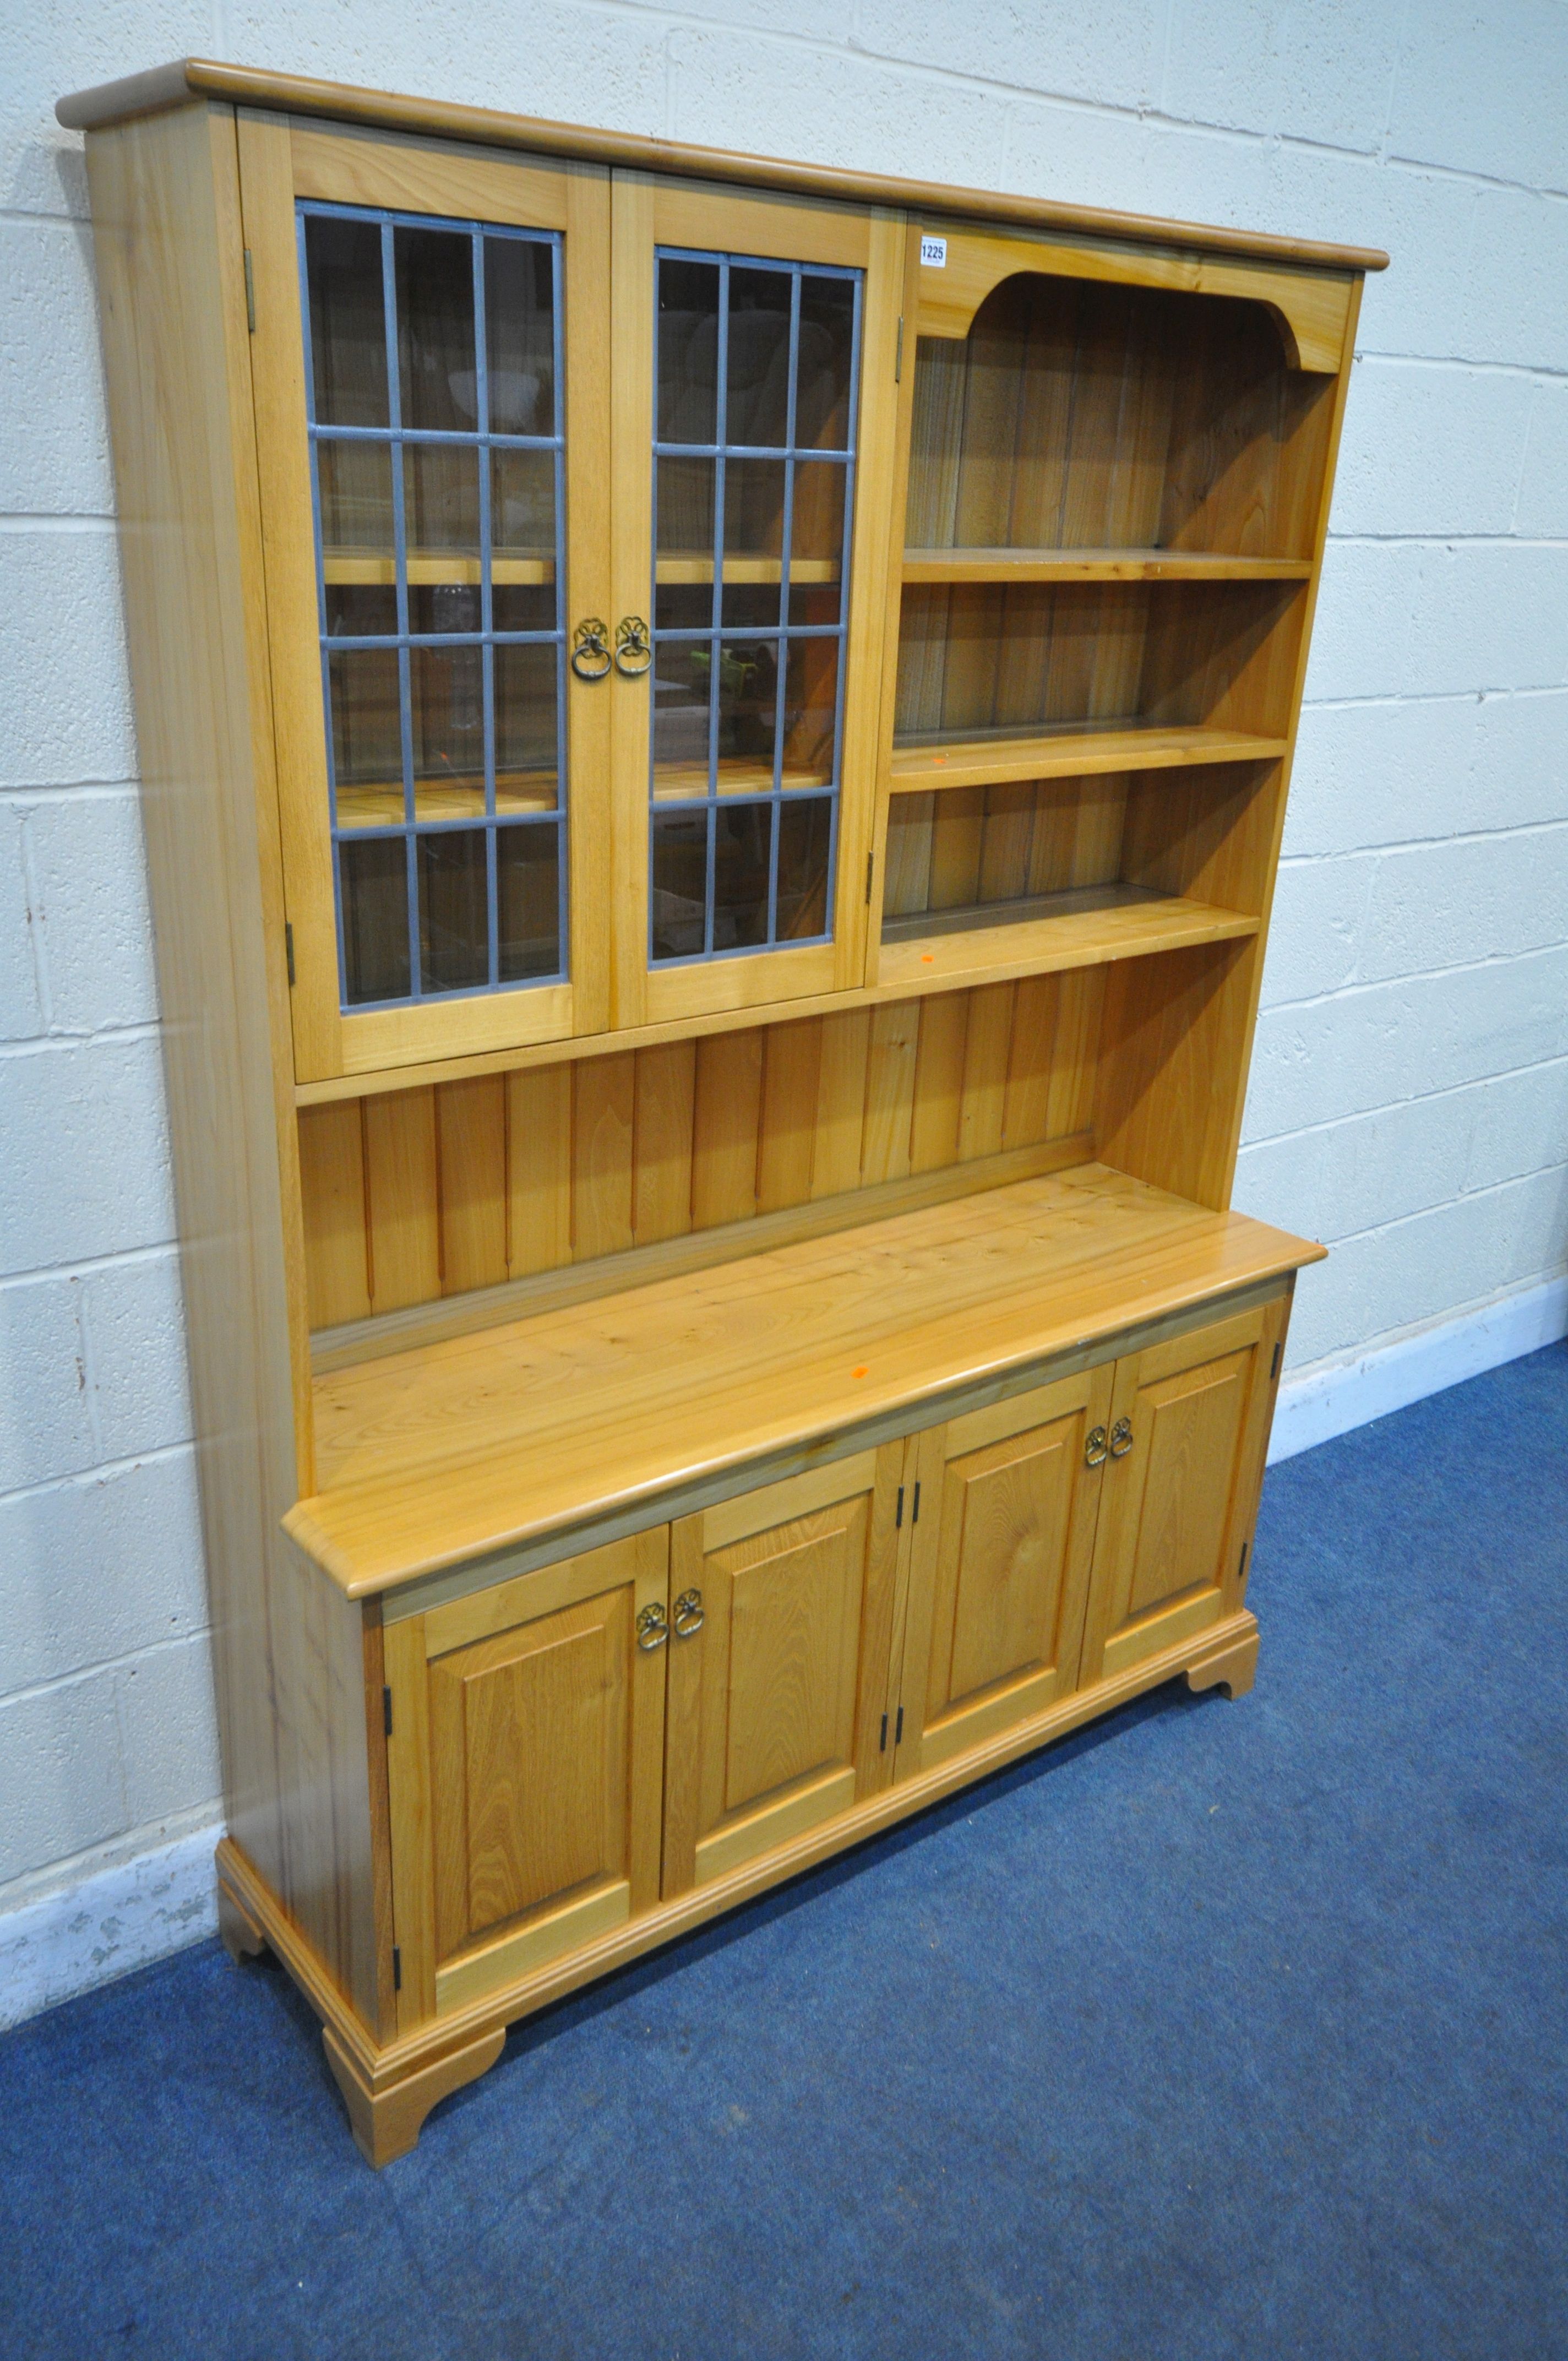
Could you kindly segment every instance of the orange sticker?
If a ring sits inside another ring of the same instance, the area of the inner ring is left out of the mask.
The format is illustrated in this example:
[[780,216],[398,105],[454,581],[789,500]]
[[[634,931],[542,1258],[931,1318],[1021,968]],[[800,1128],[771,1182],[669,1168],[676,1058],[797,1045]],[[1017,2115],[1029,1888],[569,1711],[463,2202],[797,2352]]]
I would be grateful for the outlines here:
[[922,963],[929,964],[934,963],[934,954],[927,953],[920,955]]
[[852,1377],[857,1379],[864,1378],[870,1373],[866,1365],[853,1368]]

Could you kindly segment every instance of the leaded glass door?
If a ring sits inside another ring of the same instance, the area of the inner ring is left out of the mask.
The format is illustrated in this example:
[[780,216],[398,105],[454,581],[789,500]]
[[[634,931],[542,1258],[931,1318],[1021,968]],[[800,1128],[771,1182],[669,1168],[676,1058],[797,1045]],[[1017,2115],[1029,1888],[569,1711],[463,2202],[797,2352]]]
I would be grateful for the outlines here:
[[625,1025],[837,992],[861,982],[881,642],[885,602],[899,278],[903,257],[897,225],[864,212],[741,197],[618,173],[614,203],[615,597],[612,632],[617,841],[613,1021]]
[[609,713],[605,683],[570,666],[574,620],[603,607],[609,586],[608,417],[609,183],[602,170],[435,154],[396,140],[353,140],[258,120],[242,123],[243,191],[257,310],[253,353],[297,1068],[304,1080],[560,1038],[606,1022]]

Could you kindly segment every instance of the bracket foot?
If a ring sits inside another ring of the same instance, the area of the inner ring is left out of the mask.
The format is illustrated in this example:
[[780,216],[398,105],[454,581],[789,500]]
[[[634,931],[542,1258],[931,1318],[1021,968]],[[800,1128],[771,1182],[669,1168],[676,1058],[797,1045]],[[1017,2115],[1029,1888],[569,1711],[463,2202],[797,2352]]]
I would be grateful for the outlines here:
[[335,2037],[330,2026],[323,2026],[323,2039],[327,2059],[344,2099],[356,2144],[368,2162],[377,2169],[414,2148],[427,2114],[439,2101],[486,2072],[498,2060],[505,2042],[505,2028],[495,2029],[378,2092]]
[[1217,1686],[1223,1687],[1233,1700],[1241,1697],[1253,1686],[1258,1653],[1258,1632],[1255,1623],[1242,1637],[1230,1639],[1186,1668],[1185,1677],[1190,1691],[1197,1692]]

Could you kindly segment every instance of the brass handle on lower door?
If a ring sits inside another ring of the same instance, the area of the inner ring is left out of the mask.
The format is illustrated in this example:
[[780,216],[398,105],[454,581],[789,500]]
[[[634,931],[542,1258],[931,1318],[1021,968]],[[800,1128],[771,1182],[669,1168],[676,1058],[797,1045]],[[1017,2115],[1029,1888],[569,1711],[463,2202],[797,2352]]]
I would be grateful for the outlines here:
[[1109,1456],[1113,1460],[1123,1457],[1133,1448],[1135,1439],[1130,1419],[1123,1418],[1116,1422],[1112,1431],[1109,1447]]
[[614,660],[617,669],[627,677],[640,677],[647,672],[653,658],[646,621],[635,615],[622,618],[617,627]]
[[570,661],[573,672],[579,679],[589,682],[604,679],[612,666],[607,627],[601,619],[591,617],[579,623],[575,632]]
[[694,1587],[683,1592],[674,1604],[673,1620],[674,1633],[681,1638],[692,1636],[703,1627],[705,1613],[700,1591]]
[[1095,1467],[1102,1464],[1108,1455],[1106,1428],[1102,1425],[1097,1425],[1089,1431],[1085,1442],[1084,1460],[1087,1466]]

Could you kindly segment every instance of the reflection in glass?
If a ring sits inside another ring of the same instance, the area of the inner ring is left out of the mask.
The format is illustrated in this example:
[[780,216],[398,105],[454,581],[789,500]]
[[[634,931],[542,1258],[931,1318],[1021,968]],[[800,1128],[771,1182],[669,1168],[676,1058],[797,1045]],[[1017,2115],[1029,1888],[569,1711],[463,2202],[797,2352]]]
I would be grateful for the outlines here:
[[725,641],[718,643],[718,746],[719,793],[767,791],[773,784],[778,675],[778,642]]
[[845,449],[849,447],[854,323],[854,284],[847,278],[820,276],[807,272],[802,276],[796,402],[795,444],[800,448]]
[[402,769],[398,656],[394,650],[333,650],[328,664],[330,718],[334,774],[340,803],[345,788],[365,785],[390,786],[396,808],[389,816],[397,819],[402,817]]
[[400,836],[341,840],[337,851],[342,916],[345,1003],[350,1005],[404,998],[411,990],[406,840]]
[[747,258],[663,254],[657,258],[658,376],[654,465],[655,538],[651,959],[656,962],[827,938],[837,804],[839,722],[854,446],[855,358],[861,274]]
[[503,448],[491,453],[491,546],[496,555],[552,560],[555,550],[555,479],[553,452]]
[[404,430],[475,431],[478,424],[474,328],[474,259],[472,236],[461,233],[399,225],[394,230],[401,422]]
[[488,982],[489,963],[488,897],[486,830],[446,829],[416,838],[418,856],[420,949],[422,987],[426,992],[469,989]]
[[411,562],[425,553],[465,556],[477,560],[480,552],[477,456],[474,449],[444,445],[403,445],[404,511],[406,542]]
[[485,774],[482,657],[477,646],[459,645],[450,648],[415,646],[409,653],[413,777],[417,795],[421,782],[484,788]]
[[707,814],[654,814],[652,835],[652,956],[656,960],[700,956],[706,949]]
[[828,932],[828,891],[832,834],[833,799],[828,796],[783,800],[779,807],[779,841],[777,873],[775,939],[780,942],[820,938]]
[[498,811],[554,809],[557,800],[557,653],[554,642],[498,645],[494,653],[494,676],[496,807]]
[[831,785],[835,774],[834,757],[839,644],[836,636],[813,636],[790,639],[785,680],[783,785]]
[[384,585],[333,582],[329,580],[325,588],[326,629],[330,636],[345,638],[391,634],[397,631],[396,588],[389,582]]
[[652,756],[655,796],[705,796],[708,790],[710,732],[710,644],[664,641],[656,645],[653,678]]
[[554,433],[554,254],[549,244],[493,236],[485,239],[485,304],[490,433],[548,436]]
[[339,441],[323,437],[316,445],[323,550],[381,554],[389,570],[393,563],[395,542],[389,456],[386,444],[359,441]]
[[[552,233],[356,216],[312,203],[301,206],[303,277],[312,345],[308,405],[320,515],[318,555],[346,1006],[519,984],[562,972],[565,962],[562,658],[564,567],[557,487],[562,451],[557,341],[561,240]],[[483,368],[475,343],[483,313]]]
[[782,445],[786,442],[789,401],[790,325],[794,276],[789,270],[731,265],[729,290],[726,443],[730,445]]
[[746,804],[721,804],[715,808],[712,823],[715,830],[713,950],[724,950],[759,945],[767,941],[770,870],[773,806],[770,801]]
[[718,264],[663,256],[658,266],[657,439],[663,443],[705,444],[714,441],[717,429],[717,382],[719,271]]
[[384,427],[389,423],[381,234],[376,223],[319,215],[306,215],[305,233],[314,420],[321,424]]
[[521,825],[497,830],[499,971],[500,982],[521,981],[555,973],[561,965],[559,872],[559,830],[554,825],[532,826]]

